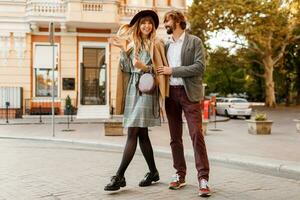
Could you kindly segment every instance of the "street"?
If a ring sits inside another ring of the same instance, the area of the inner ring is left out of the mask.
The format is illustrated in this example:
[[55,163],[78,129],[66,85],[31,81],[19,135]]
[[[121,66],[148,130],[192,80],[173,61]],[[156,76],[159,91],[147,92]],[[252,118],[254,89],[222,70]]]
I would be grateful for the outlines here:
[[[168,189],[168,183],[173,172],[171,159],[155,157],[160,174],[161,179],[160,183],[144,188],[138,187],[138,183],[147,171],[146,164],[143,157],[139,155],[135,156],[125,175],[127,182],[127,187],[117,192],[112,193],[104,192],[103,187],[109,182],[110,178],[116,171],[122,155],[119,151],[110,151],[99,148],[60,143],[24,140],[14,140],[0,139],[0,155],[1,159],[0,166],[0,200],[33,200],[37,199],[54,200],[73,200],[126,199],[200,199],[197,195],[197,188],[196,173],[193,161],[188,163],[188,169],[187,186],[183,189],[179,191],[173,191]],[[210,199],[222,200],[227,199],[247,200],[266,199],[279,200],[284,199],[295,200],[299,199],[300,193],[300,181],[270,176],[252,172],[237,168],[231,168],[215,163],[211,163],[211,175],[210,184],[213,191],[213,195]]]

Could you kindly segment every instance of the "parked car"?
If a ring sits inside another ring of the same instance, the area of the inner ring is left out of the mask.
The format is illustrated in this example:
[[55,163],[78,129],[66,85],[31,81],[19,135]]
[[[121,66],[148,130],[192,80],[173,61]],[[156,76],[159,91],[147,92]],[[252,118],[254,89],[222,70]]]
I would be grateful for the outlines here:
[[226,100],[226,97],[225,97],[216,97],[216,102],[218,103],[219,102],[223,102],[225,98]]
[[246,119],[250,119],[252,111],[252,108],[250,108],[250,104],[246,99],[242,98],[223,98],[218,101],[217,102],[216,109],[216,113],[220,115],[224,115],[228,117],[232,118],[240,116],[244,116]]

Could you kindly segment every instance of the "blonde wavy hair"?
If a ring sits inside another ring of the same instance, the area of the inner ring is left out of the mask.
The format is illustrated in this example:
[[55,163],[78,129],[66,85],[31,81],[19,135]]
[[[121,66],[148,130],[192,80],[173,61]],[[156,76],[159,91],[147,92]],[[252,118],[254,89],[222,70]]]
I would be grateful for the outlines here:
[[125,40],[128,42],[132,41],[132,30],[129,24],[125,24],[121,26],[118,31],[116,35],[117,35],[118,38]]
[[[151,44],[152,43],[156,35],[156,30],[154,21],[151,16],[147,16],[140,18],[132,27],[132,39],[135,46],[135,52],[137,53],[142,49],[140,48],[145,48],[149,53]],[[140,29],[140,25],[144,23],[145,21],[149,21],[152,25],[152,30],[147,38],[143,38],[142,35],[142,33]]]

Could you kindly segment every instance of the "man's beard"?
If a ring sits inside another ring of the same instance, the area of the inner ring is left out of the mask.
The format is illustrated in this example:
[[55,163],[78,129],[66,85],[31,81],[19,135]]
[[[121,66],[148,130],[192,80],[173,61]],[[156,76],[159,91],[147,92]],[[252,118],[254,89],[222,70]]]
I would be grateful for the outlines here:
[[168,35],[169,33],[169,35],[173,33],[174,29],[173,26],[167,26],[165,27],[166,29]]

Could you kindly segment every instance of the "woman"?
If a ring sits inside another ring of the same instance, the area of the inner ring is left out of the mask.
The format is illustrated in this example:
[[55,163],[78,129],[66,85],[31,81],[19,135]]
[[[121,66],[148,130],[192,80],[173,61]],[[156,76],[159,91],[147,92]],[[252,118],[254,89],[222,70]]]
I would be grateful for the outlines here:
[[[123,73],[123,76],[129,76],[129,81],[122,85],[128,85],[126,91],[123,125],[128,128],[127,140],[123,154],[122,160],[116,175],[112,177],[111,182],[105,186],[104,190],[110,191],[114,191],[126,186],[124,174],[135,153],[137,145],[137,140],[139,140],[140,148],[149,168],[149,172],[145,176],[139,183],[140,187],[148,186],[155,182],[159,181],[159,174],[155,164],[152,146],[148,134],[148,127],[160,126],[159,107],[158,99],[160,94],[162,100],[166,95],[166,81],[163,76],[158,77],[159,87],[160,93],[146,94],[142,94],[138,91],[137,86],[140,77],[143,73],[151,71],[155,73],[156,69],[155,66],[162,65],[166,66],[167,64],[164,52],[164,44],[159,40],[155,39],[155,34],[159,24],[159,20],[157,14],[151,10],[144,10],[135,15],[128,26],[124,26],[120,28],[129,28],[127,32],[123,35],[129,35],[132,42],[127,50],[120,38],[114,38],[110,39],[110,43],[120,48],[121,49],[120,68]],[[119,90],[118,88],[118,93],[123,93]],[[117,95],[117,97],[123,96],[125,95]],[[118,103],[122,104],[122,100]],[[121,107],[123,105],[116,105]],[[122,80],[127,80],[123,78]]]

